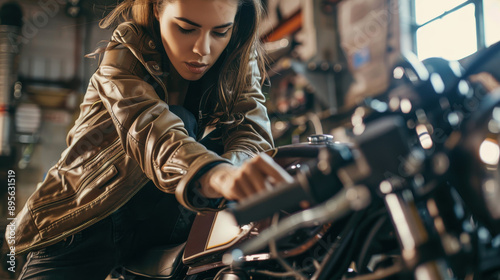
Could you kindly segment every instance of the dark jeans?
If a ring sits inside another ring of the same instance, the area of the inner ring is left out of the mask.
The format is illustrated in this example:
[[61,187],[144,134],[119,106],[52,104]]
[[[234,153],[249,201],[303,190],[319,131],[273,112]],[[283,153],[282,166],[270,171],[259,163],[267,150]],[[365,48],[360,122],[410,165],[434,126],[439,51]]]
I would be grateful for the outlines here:
[[[108,217],[86,229],[71,236],[58,243],[28,254],[27,260],[19,279],[53,280],[58,279],[65,280],[70,279],[74,280],[105,279],[112,269],[120,265],[129,258],[135,256],[156,245],[181,243],[185,241],[195,215],[181,206],[176,200],[174,195],[161,192],[150,182],[127,203]],[[196,120],[193,115],[183,108],[171,105],[170,109],[184,121],[186,128],[191,136],[196,135]],[[220,151],[220,146],[215,143],[206,143]]]

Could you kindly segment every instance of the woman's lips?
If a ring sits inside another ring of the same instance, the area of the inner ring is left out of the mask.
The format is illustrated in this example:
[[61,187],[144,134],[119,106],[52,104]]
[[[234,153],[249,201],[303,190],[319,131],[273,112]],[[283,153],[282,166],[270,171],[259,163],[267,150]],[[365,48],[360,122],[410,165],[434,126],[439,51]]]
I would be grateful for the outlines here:
[[185,62],[185,64],[189,71],[195,74],[201,74],[207,69],[208,65],[206,64],[195,63]]

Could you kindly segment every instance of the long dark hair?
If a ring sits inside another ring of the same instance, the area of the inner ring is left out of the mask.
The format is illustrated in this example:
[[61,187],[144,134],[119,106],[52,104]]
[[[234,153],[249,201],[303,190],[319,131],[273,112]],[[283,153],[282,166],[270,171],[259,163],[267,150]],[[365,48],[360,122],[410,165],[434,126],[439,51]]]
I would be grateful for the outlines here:
[[[246,89],[251,86],[251,70],[248,66],[251,60],[255,57],[261,76],[261,86],[267,76],[266,67],[266,59],[258,33],[258,28],[263,16],[263,11],[261,0],[238,0],[238,10],[236,16],[231,39],[222,56],[218,59],[223,59],[217,85],[213,89],[217,94],[217,107],[213,113],[209,115],[208,125],[214,125],[227,124],[229,129],[241,123],[243,116],[233,112],[234,105]],[[156,40],[161,42],[158,22],[154,14],[155,8],[161,11],[167,2],[181,1],[183,0],[126,0],[120,4],[106,17],[100,23],[100,28],[107,28],[114,27],[122,21],[131,21],[144,28]]]

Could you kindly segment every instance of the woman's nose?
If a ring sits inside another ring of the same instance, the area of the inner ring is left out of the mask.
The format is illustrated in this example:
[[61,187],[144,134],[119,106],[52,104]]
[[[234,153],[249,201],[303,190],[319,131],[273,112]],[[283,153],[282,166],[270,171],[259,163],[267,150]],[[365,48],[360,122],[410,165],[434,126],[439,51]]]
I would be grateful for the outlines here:
[[199,55],[201,56],[205,56],[210,54],[210,38],[208,33],[202,33],[197,39],[193,48],[193,51]]

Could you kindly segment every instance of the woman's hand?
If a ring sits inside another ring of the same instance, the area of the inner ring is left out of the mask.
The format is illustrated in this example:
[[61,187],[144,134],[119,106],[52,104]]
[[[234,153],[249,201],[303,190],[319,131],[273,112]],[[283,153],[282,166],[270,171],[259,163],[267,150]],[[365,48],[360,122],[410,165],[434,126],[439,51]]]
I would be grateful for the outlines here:
[[269,156],[263,153],[258,156],[247,161],[240,167],[237,167],[224,163],[217,165],[202,176],[199,180],[201,187],[201,193],[205,196],[210,198],[223,197],[230,200],[241,200],[269,188],[281,182],[292,182],[293,178]]

